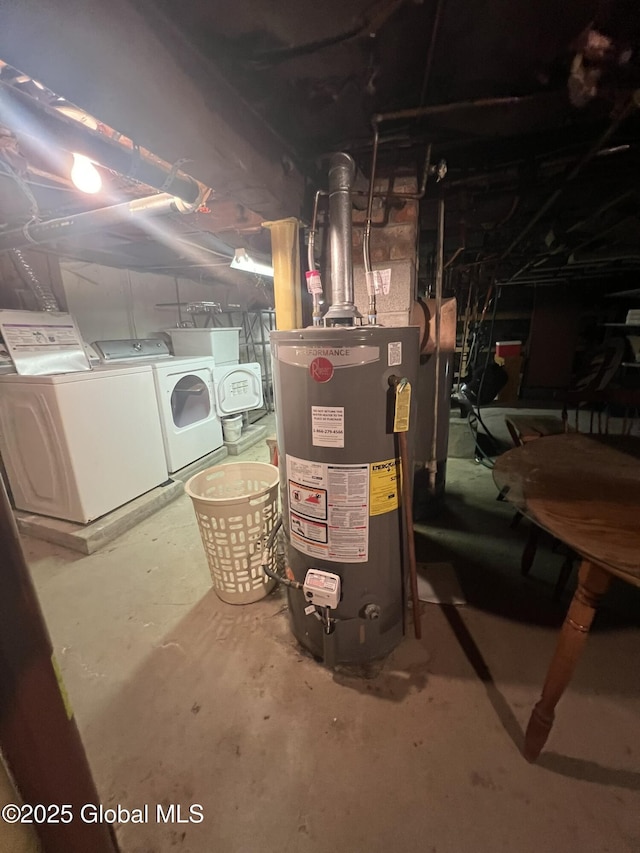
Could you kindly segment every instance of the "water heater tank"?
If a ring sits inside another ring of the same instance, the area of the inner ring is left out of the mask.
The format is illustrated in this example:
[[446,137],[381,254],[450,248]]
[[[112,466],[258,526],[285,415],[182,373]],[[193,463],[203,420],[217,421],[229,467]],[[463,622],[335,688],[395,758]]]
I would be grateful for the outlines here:
[[419,331],[418,327],[386,328],[371,326],[302,329],[271,333],[281,480],[281,504],[287,543],[287,574],[303,585],[311,569],[311,586],[327,577],[326,600],[339,589],[337,608],[314,604],[313,590],[288,589],[290,621],[294,635],[303,646],[330,665],[362,664],[387,655],[403,637],[404,579],[407,565],[402,529],[398,437],[393,431],[393,377],[405,377],[415,386],[419,354]]

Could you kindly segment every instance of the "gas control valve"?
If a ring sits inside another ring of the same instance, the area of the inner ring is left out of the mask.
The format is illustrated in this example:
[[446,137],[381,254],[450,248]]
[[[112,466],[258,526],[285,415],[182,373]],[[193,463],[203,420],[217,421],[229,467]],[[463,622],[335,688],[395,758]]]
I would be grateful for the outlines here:
[[341,580],[339,576],[335,574],[316,569],[308,569],[303,586],[304,594],[306,601],[310,604],[333,609],[337,608],[340,600],[341,586]]

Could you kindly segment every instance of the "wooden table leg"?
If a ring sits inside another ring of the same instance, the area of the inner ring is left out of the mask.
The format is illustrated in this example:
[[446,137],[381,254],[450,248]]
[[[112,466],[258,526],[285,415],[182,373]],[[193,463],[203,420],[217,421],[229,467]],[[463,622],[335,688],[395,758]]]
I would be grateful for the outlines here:
[[599,566],[584,560],[579,568],[579,582],[568,611],[544,684],[541,698],[532,712],[525,735],[524,756],[530,763],[536,760],[545,744],[553,724],[556,706],[569,683],[586,641],[595,613],[598,602],[610,585],[611,575]]
[[532,566],[536,553],[540,533],[540,529],[537,524],[531,522],[528,538],[522,553],[521,562],[521,573],[524,577],[528,575]]

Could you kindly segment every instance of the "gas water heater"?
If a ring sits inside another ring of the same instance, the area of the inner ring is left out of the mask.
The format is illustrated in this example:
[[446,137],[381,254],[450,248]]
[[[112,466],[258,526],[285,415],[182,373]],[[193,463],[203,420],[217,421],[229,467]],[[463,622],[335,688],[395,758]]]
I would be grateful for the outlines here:
[[282,520],[286,538],[286,569],[291,627],[298,641],[329,666],[363,664],[388,654],[402,638],[407,566],[407,552],[401,512],[401,484],[398,435],[394,431],[394,402],[398,383],[415,384],[419,358],[419,328],[358,325],[361,317],[353,301],[353,275],[351,255],[351,186],[355,170],[353,160],[344,153],[332,157],[329,179],[329,232],[332,302],[321,326],[271,333],[281,489]]

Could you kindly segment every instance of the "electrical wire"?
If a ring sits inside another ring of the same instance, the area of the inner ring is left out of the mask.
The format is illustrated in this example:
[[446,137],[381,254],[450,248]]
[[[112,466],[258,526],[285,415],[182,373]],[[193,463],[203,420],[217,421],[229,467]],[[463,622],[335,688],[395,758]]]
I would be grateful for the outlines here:
[[489,330],[485,362],[483,370],[477,395],[476,413],[479,421],[492,440],[497,444],[495,437],[490,432],[484,423],[481,416],[482,396],[482,392],[486,376],[492,353],[492,344],[498,304],[502,289],[499,285],[495,291],[492,313]]
[[478,420],[476,412],[472,409],[468,412],[467,420],[468,426],[474,441],[474,450],[476,461],[491,470],[494,466],[494,461],[493,457],[486,453],[481,446],[478,440]]

